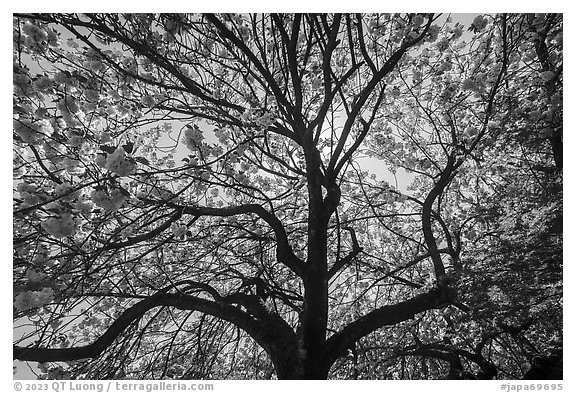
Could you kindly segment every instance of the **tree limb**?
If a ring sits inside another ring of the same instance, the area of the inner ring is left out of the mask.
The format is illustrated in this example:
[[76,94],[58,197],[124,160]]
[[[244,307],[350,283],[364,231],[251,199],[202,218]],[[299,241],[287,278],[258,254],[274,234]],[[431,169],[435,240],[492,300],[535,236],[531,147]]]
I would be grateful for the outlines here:
[[97,357],[111,345],[122,332],[151,309],[160,306],[171,306],[181,310],[191,310],[203,312],[233,323],[255,338],[264,347],[263,335],[260,330],[261,326],[247,314],[236,307],[184,294],[174,294],[161,292],[137,303],[122,313],[103,335],[91,344],[79,347],[54,349],[25,347],[14,345],[13,350],[13,358],[18,360],[43,362],[58,361],[66,361]]
[[232,323],[245,331],[259,343],[264,349],[269,350],[275,346],[277,341],[290,338],[294,333],[286,323],[278,317],[256,320],[245,312],[234,306],[221,302],[217,302],[189,295],[160,292],[148,298],[137,303],[122,313],[103,335],[91,344],[78,347],[57,349],[25,347],[13,345],[13,359],[28,361],[48,362],[53,361],[69,361],[97,357],[109,347],[123,331],[140,318],[150,309],[161,306],[167,306],[182,310],[189,310],[202,312]]
[[447,287],[440,287],[393,305],[386,305],[374,310],[346,326],[327,340],[327,351],[326,355],[331,363],[335,361],[348,347],[361,338],[378,329],[385,326],[394,325],[412,318],[417,314],[424,311],[436,308],[441,308],[453,303],[456,297],[456,293],[454,289]]
[[289,243],[286,231],[280,220],[273,214],[269,212],[260,205],[256,204],[251,204],[232,206],[220,208],[205,207],[183,206],[177,204],[173,202],[159,201],[147,201],[146,202],[166,204],[166,205],[180,210],[184,214],[191,214],[197,216],[211,216],[226,217],[244,214],[255,214],[267,223],[272,229],[276,235],[277,247],[277,260],[289,268],[296,274],[301,277],[304,271],[304,264],[294,253]]

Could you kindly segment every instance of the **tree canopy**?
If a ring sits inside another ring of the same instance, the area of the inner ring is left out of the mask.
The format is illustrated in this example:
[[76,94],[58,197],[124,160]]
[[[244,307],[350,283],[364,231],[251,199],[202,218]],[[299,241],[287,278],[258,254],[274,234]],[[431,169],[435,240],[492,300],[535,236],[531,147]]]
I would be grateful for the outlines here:
[[562,14],[439,15],[424,14],[14,14],[13,245],[15,360],[40,362],[40,378],[141,379],[271,379],[478,379],[561,378],[562,332],[562,104],[563,87]]

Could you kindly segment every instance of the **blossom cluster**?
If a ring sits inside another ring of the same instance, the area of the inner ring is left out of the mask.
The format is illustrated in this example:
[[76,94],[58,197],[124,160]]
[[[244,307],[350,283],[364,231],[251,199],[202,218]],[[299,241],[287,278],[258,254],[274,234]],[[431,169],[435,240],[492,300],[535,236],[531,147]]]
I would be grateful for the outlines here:
[[31,23],[27,23],[22,26],[22,31],[25,37],[24,42],[25,46],[31,50],[36,53],[41,54],[47,50],[48,46],[56,47],[58,44],[58,37],[56,33],[53,29],[43,29],[36,25]]
[[540,76],[545,82],[548,82],[555,78],[555,73],[552,71],[548,70],[541,73]]
[[131,226],[127,226],[129,227],[124,228],[119,234],[122,239],[125,240],[134,234],[134,228]]
[[37,308],[42,307],[47,304],[51,302],[54,298],[54,290],[51,288],[45,287],[40,291],[28,291],[19,293],[15,296],[13,305],[17,310],[22,311],[26,311],[33,308]]
[[204,138],[202,131],[196,127],[187,126],[184,132],[183,142],[186,147],[191,150],[196,150],[197,146],[201,143]]
[[44,120],[33,123],[29,120],[25,119],[20,119],[14,121],[13,127],[15,132],[23,141],[32,145],[37,145],[41,143],[43,135],[51,135],[53,131],[52,127],[48,121]]
[[64,183],[56,185],[55,189],[54,190],[55,195],[61,198],[65,201],[72,201],[76,199],[77,199],[80,194],[80,190],[73,191],[74,187],[73,185],[67,182],[64,182]]
[[122,147],[118,147],[114,152],[107,157],[105,164],[105,168],[111,172],[118,174],[120,176],[127,176],[133,174],[136,170],[137,166],[135,162],[130,158],[126,156],[126,152]]
[[62,238],[72,236],[75,234],[78,228],[76,221],[70,213],[64,213],[59,217],[52,217],[41,223],[41,227],[52,236],[56,238]]
[[478,134],[479,132],[477,128],[470,126],[465,128],[463,133],[465,137],[470,139],[475,138]]
[[174,236],[178,238],[182,237],[186,234],[187,230],[187,229],[186,225],[178,223],[172,223],[171,227],[170,228]]
[[120,189],[113,189],[109,192],[105,189],[95,189],[91,194],[91,200],[99,207],[107,211],[116,211],[122,206],[126,199],[126,196],[122,193]]
[[216,129],[215,128],[214,133],[220,143],[225,144],[227,143],[229,139],[229,135],[226,129]]
[[481,31],[487,26],[488,22],[488,21],[484,16],[480,15],[478,15],[474,20],[472,24],[473,29],[475,29],[475,31]]
[[20,197],[25,205],[31,205],[29,206],[35,205],[41,202],[40,196],[34,186],[25,182],[20,182],[16,189],[20,196]]
[[36,90],[41,93],[45,93],[49,91],[52,88],[53,84],[52,80],[47,76],[43,75],[39,77],[34,81],[33,85]]
[[265,127],[269,127],[274,123],[275,117],[273,113],[269,112],[262,114],[260,109],[251,108],[246,110],[239,118],[245,123],[254,123],[258,126]]
[[31,282],[35,283],[40,282],[47,278],[47,274],[40,272],[35,269],[28,269],[25,274],[26,279],[27,279]]
[[82,165],[81,167],[82,162],[79,160],[74,159],[69,157],[66,157],[62,162],[63,167],[68,173],[73,174],[79,175],[83,173],[84,173],[85,169]]

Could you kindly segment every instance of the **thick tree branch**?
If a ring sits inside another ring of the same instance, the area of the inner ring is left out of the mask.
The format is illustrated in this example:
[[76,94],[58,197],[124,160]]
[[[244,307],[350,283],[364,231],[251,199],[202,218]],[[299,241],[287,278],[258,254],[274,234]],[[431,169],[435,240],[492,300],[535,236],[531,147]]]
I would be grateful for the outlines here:
[[[455,368],[462,373],[463,369],[460,358],[464,358],[477,364],[481,371],[475,376],[470,377],[483,380],[490,380],[497,376],[497,369],[495,365],[485,360],[483,356],[460,349],[450,347],[450,346],[438,344],[424,344],[411,347],[396,352],[396,356],[421,356],[440,359],[449,362],[451,365],[451,372]],[[462,378],[462,375],[459,376],[453,375],[451,377]]]
[[184,214],[189,214],[197,216],[208,216],[227,217],[244,214],[255,214],[269,225],[275,233],[277,244],[277,257],[278,261],[284,264],[299,276],[302,276],[304,269],[304,264],[294,253],[289,243],[286,231],[282,223],[276,216],[257,204],[249,204],[219,208],[186,206],[179,205],[173,202],[159,201],[146,201],[153,203],[164,204],[179,210]]
[[438,181],[427,196],[423,204],[422,211],[422,227],[424,238],[432,259],[435,275],[438,281],[445,275],[445,270],[438,248],[432,228],[432,207],[435,200],[444,190],[449,183],[453,175],[455,159],[453,154],[448,159],[446,166],[442,172]]
[[346,266],[363,250],[360,246],[357,239],[354,229],[349,227],[343,228],[349,231],[351,235],[352,243],[353,244],[352,249],[345,257],[340,259],[335,262],[333,266],[329,269],[328,274],[328,279],[331,279],[341,269]]
[[366,46],[364,38],[363,26],[363,22],[361,14],[356,14],[356,25],[358,41],[360,49],[364,59],[367,63],[371,70],[373,74],[377,74],[377,68],[367,52]]
[[161,306],[170,306],[182,310],[192,310],[202,312],[222,319],[232,323],[244,330],[264,347],[268,346],[265,335],[260,324],[247,314],[236,307],[188,295],[165,293],[161,292],[137,303],[122,313],[103,335],[91,344],[79,347],[55,349],[13,346],[13,358],[18,360],[43,362],[58,361],[66,361],[97,357],[110,346],[123,331],[140,318],[150,309]]
[[456,297],[456,293],[454,289],[447,287],[440,287],[434,289],[429,292],[415,296],[415,297],[396,304],[383,306],[374,310],[348,325],[327,340],[327,350],[326,355],[331,363],[335,361],[351,345],[359,339],[380,328],[386,326],[394,325],[412,318],[417,314],[435,308],[441,308],[453,303]]
[[[102,251],[119,249],[130,246],[152,239],[164,231],[170,228],[171,224],[177,221],[182,215],[181,211],[177,211],[177,212],[173,214],[164,222],[154,229],[146,233],[130,237],[127,240],[119,242],[108,243],[103,246],[101,250]],[[196,221],[198,217],[195,217],[194,221]]]

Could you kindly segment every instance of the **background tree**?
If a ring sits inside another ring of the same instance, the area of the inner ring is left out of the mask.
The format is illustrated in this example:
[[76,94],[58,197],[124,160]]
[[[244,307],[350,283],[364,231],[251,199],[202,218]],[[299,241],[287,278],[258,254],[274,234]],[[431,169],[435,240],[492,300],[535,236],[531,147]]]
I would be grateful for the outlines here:
[[[537,369],[552,378],[561,358],[562,76],[562,15],[479,15],[467,27],[447,16],[427,14],[242,15],[122,14],[19,14],[14,17],[14,320],[27,333],[14,344],[14,359],[42,362],[43,377],[105,378],[522,378]],[[393,184],[397,174],[411,179],[407,188]]]

